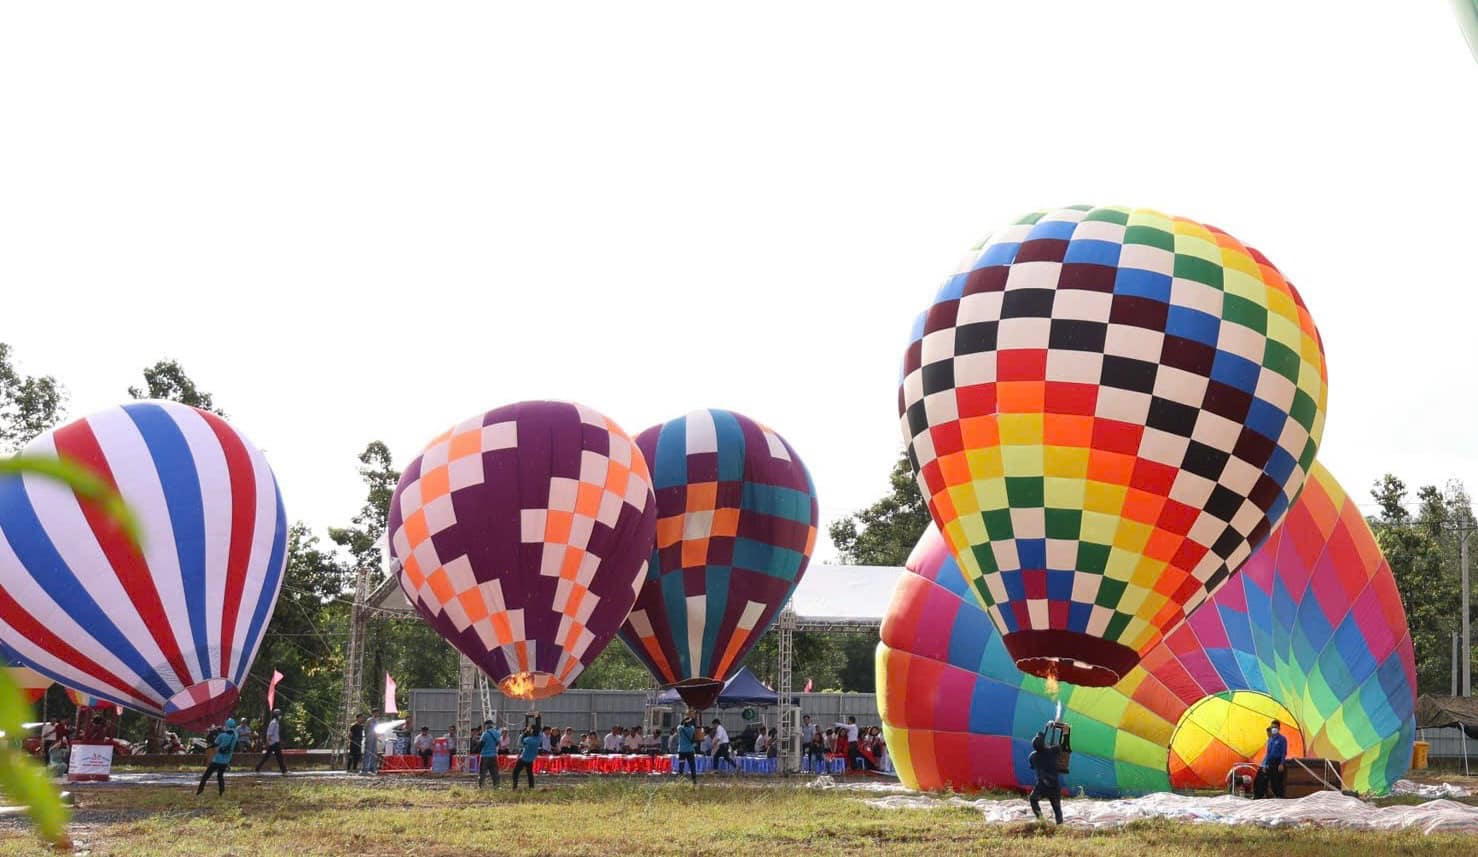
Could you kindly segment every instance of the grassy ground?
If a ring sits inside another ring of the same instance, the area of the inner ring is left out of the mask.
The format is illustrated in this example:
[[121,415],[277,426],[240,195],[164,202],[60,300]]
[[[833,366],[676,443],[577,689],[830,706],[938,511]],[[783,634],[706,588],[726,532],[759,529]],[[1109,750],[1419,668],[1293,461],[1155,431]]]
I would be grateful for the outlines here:
[[[262,857],[354,854],[375,857],[459,857],[488,854],[543,855],[746,854],[791,846],[804,855],[925,854],[1116,855],[1127,857],[1258,852],[1285,855],[1473,855],[1478,844],[1474,836],[1424,836],[1418,833],[1355,833],[1309,829],[1284,831],[1142,822],[1118,832],[1098,834],[1025,825],[988,826],[971,810],[885,811],[869,808],[851,794],[745,780],[707,783],[696,791],[683,784],[635,779],[552,780],[537,792],[480,792],[463,782],[406,779],[340,782],[240,777],[230,781],[224,799],[209,792],[197,799],[188,785],[75,788],[78,801],[71,832],[80,853],[137,857]],[[37,843],[22,820],[0,821],[0,856],[53,854]]]

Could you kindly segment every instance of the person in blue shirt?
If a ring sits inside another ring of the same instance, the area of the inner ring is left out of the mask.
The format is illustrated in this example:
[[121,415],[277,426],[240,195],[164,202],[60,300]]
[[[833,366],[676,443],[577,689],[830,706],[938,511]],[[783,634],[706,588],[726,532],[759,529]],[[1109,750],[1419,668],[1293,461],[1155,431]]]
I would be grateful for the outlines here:
[[1060,825],[1063,821],[1061,806],[1061,788],[1058,767],[1058,760],[1061,748],[1059,745],[1046,743],[1045,730],[1037,733],[1032,742],[1033,751],[1029,756],[1029,762],[1035,773],[1035,785],[1028,798],[1031,807],[1038,821],[1043,818],[1039,802],[1040,798],[1046,797],[1051,806],[1056,823]]
[[680,777],[682,771],[682,767],[685,762],[693,784],[697,785],[696,772],[696,725],[693,717],[689,714],[681,723],[677,731],[677,744],[678,762],[674,769],[674,773]]
[[224,772],[228,769],[239,739],[236,731],[237,721],[233,718],[229,718],[215,739],[214,744],[216,751],[210,760],[198,786],[196,794],[200,796],[212,773],[216,775],[218,783],[218,794],[224,795]]
[[1287,743],[1287,738],[1281,734],[1281,725],[1279,720],[1273,719],[1270,724],[1264,759],[1262,763],[1262,769],[1273,796],[1277,798],[1285,798]]
[[533,711],[528,715],[534,718],[533,722],[526,725],[521,738],[521,751],[513,770],[513,789],[517,791],[520,773],[526,770],[530,790],[534,789],[534,778],[533,767],[541,749],[542,743],[542,728],[541,717],[537,711]]
[[497,756],[499,745],[501,741],[501,730],[497,729],[492,719],[484,722],[484,730],[481,737],[478,786],[482,788],[486,776],[490,774],[494,789],[498,788],[500,784],[500,775]]

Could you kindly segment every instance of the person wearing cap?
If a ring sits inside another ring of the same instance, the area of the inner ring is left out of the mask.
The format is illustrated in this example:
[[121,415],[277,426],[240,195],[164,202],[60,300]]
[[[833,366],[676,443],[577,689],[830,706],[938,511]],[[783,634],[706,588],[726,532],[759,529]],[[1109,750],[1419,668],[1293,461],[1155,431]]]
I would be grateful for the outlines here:
[[237,717],[238,724],[236,729],[237,737],[237,750],[243,752],[252,752],[255,748],[255,741],[256,735],[255,730],[251,727],[247,716]]
[[214,772],[218,782],[218,794],[224,795],[224,774],[228,768],[239,739],[236,732],[237,722],[234,718],[230,718],[215,739],[216,752],[211,758],[197,788],[197,796],[201,794],[210,777]]
[[1274,798],[1285,798],[1287,739],[1281,733],[1281,725],[1279,720],[1273,718],[1268,729],[1268,737],[1262,769]]
[[270,758],[275,757],[280,769],[281,774],[285,776],[287,772],[281,746],[280,725],[281,711],[274,709],[264,735],[265,746],[263,755],[255,767],[255,772],[260,773],[262,767]]
[[692,715],[688,713],[677,730],[676,748],[678,756],[677,762],[673,767],[673,773],[680,777],[684,766],[686,766],[693,784],[697,785],[697,779],[695,755],[696,745],[696,723]]

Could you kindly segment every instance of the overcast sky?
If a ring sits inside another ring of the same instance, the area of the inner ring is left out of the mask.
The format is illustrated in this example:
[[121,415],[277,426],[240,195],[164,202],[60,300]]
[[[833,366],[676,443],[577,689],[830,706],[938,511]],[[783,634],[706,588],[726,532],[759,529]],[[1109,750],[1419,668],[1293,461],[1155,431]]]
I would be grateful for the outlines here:
[[273,462],[290,515],[320,528],[349,519],[363,499],[354,457],[371,438],[385,439],[402,465],[444,427],[488,408],[527,398],[575,399],[605,412],[632,433],[700,406],[738,409],[783,433],[813,470],[825,523],[875,500],[901,444],[895,413],[897,371],[912,319],[975,239],[1027,210],[1077,203],[1144,205],[1216,224],[1263,251],[1299,286],[1325,338],[1331,389],[1322,459],[1363,503],[1376,476],[1394,470],[1413,484],[1457,477],[1478,485],[1478,303],[1474,270],[1478,72],[1445,2],[1034,3],[900,4],[888,11],[856,3],[634,4],[349,3],[7,4],[0,12],[0,339],[15,346],[24,370],[58,376],[77,416],[120,401],[142,367],[162,357],[177,358]]

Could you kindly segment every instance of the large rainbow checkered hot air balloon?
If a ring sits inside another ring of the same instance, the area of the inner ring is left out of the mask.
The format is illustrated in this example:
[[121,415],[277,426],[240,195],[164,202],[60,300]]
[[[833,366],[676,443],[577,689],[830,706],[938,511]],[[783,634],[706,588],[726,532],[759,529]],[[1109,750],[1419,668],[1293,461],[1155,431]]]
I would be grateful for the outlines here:
[[[1175,788],[1223,788],[1231,765],[1262,756],[1269,719],[1281,719],[1293,754],[1342,760],[1346,788],[1383,794],[1405,772],[1411,759],[1416,691],[1413,648],[1395,579],[1356,504],[1321,465],[1315,464],[1297,504],[1240,573],[1112,687],[1061,686],[1062,717],[1072,725],[1072,764],[1064,787],[1101,796],[1147,793]],[[916,789],[1030,788],[1035,780],[1027,762],[1031,738],[1056,712],[1057,701],[1042,679],[1021,673],[941,538],[931,527],[910,560],[884,622],[877,657],[878,699],[889,749],[903,783]]]
[[0,478],[0,641],[35,670],[66,686],[194,730],[223,720],[237,699],[275,605],[285,562],[287,525],[275,478],[263,455],[220,416],[176,403],[145,401],[101,411],[40,436],[25,451],[37,455],[54,455],[88,466],[117,489],[138,520],[141,531],[137,547],[94,503],[79,499],[68,487],[36,475]]
[[1297,292],[1265,257],[1219,229],[1145,209],[1075,207],[1034,213],[987,238],[942,286],[930,308],[918,318],[905,356],[898,400],[902,429],[923,495],[954,556],[1021,670],[1089,685],[1113,685],[1234,573],[1286,512],[1315,457],[1324,419],[1325,367],[1318,333]]
[[392,498],[387,529],[401,585],[410,601],[433,627],[493,678],[506,696],[523,699],[543,698],[563,692],[611,640],[635,601],[654,539],[655,507],[647,464],[636,444],[612,421],[588,407],[560,402],[523,402],[471,418],[434,439],[405,472]]
[[723,410],[700,410],[641,432],[636,441],[652,467],[658,516],[655,547],[637,603],[621,630],[622,639],[661,683],[674,686],[687,703],[701,709],[710,707],[745,655],[775,619],[805,572],[817,535],[818,505],[810,475],[794,449],[778,434],[743,415]]

